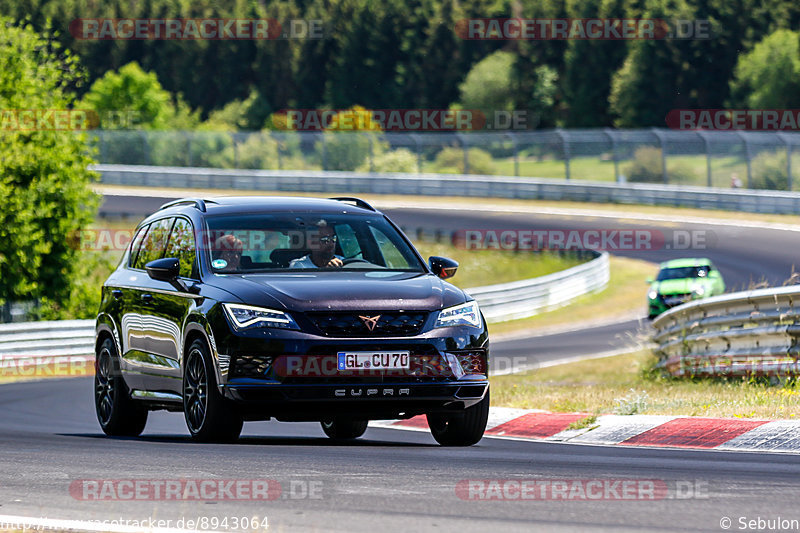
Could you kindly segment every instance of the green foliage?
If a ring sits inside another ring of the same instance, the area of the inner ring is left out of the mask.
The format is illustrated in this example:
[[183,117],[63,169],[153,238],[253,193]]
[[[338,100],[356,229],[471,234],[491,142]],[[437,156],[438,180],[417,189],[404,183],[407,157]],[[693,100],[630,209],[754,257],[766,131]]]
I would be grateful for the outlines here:
[[514,94],[512,80],[514,54],[502,50],[490,54],[472,67],[463,83],[459,85],[460,95],[460,104],[464,109],[481,110],[488,116],[493,114],[495,110],[506,111],[514,110]]
[[[600,127],[609,125],[611,121],[608,111],[608,100],[611,88],[611,77],[621,67],[627,52],[626,47],[614,41],[572,40],[568,43],[564,58],[565,64],[561,86],[564,93],[564,105],[568,113],[563,121],[565,127]],[[627,15],[622,0],[584,0],[576,3],[577,16],[583,18],[623,18]]]
[[738,105],[755,109],[770,109],[791,108],[800,106],[800,33],[783,29],[770,34],[757,44],[751,51],[740,56],[735,69],[735,79],[730,83],[732,96]]
[[657,183],[663,182],[663,177],[662,154],[660,149],[653,147],[645,146],[637,149],[634,154],[633,161],[625,168],[624,173],[629,181],[634,182]]
[[[464,152],[462,148],[450,147],[443,149],[438,153],[434,162],[434,168],[436,172],[445,173],[456,173],[461,174],[465,173],[464,158]],[[490,154],[484,150],[477,148],[469,148],[467,151],[467,160],[469,165],[468,174],[493,174],[494,170],[494,163]]]
[[417,156],[409,150],[404,148],[388,151],[374,158],[372,167],[371,169],[368,161],[357,169],[361,172],[367,172],[372,171],[380,173],[389,173],[393,172],[408,173],[413,173],[417,171]]
[[103,251],[83,251],[77,255],[73,282],[66,297],[58,298],[43,297],[28,319],[35,320],[51,320],[92,319],[96,317],[100,304],[102,285],[116,266]]
[[[637,149],[634,153],[633,160],[625,167],[623,172],[631,182],[655,183],[663,183],[663,173],[661,149],[650,146],[644,146]],[[668,182],[674,184],[691,183],[694,179],[694,174],[691,168],[684,165],[676,164],[672,164],[668,166]]]
[[776,152],[762,152],[753,159],[752,166],[752,188],[756,189],[779,190],[788,190],[788,180],[786,152],[781,150]]
[[[87,155],[86,137],[69,131],[27,131],[14,130],[0,132],[0,196],[3,200],[3,208],[0,212],[0,301],[46,298],[62,303],[70,296],[76,277],[77,252],[69,238],[91,222],[99,200],[90,188],[90,183],[97,175],[86,168],[93,160]],[[73,101],[66,88],[80,84],[83,75],[74,56],[27,25],[17,25],[6,19],[0,19],[0,109],[10,110],[29,109],[67,109]]]
[[134,61],[120,68],[118,72],[110,71],[93,83],[89,91],[83,98],[78,107],[96,111],[101,117],[114,112],[131,112],[137,121],[137,126],[146,129],[165,129],[174,113],[172,107],[170,93],[163,89],[155,73],[145,71]]
[[332,119],[330,124],[323,134],[323,141],[318,142],[316,147],[325,170],[354,170],[364,164],[370,157],[374,158],[387,150],[379,125],[372,121],[372,113],[359,105],[352,108],[339,113]]
[[232,129],[247,130],[251,131],[261,129],[265,124],[270,114],[270,108],[268,103],[264,97],[257,91],[253,90],[246,100],[235,100],[227,104],[221,109],[210,113],[208,123],[225,125]]

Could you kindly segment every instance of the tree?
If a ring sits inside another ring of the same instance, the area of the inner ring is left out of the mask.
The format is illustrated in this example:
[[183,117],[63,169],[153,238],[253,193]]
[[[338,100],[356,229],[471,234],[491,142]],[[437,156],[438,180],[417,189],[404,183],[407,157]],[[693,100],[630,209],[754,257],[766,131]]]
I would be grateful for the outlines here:
[[491,54],[474,65],[467,75],[465,81],[459,86],[460,92],[460,103],[463,108],[481,110],[488,116],[493,116],[494,111],[512,111],[514,106],[513,67],[515,58],[513,53],[501,50]]
[[794,108],[800,106],[800,33],[788,30],[778,30],[764,38],[749,52],[739,56],[735,70],[735,79],[731,81],[731,92],[734,104],[756,109]]
[[97,112],[101,119],[111,113],[132,113],[138,122],[137,126],[147,129],[165,129],[174,113],[172,106],[170,93],[163,89],[155,73],[145,72],[135,61],[122,67],[117,72],[111,71],[93,83],[89,91],[84,97],[80,106]]
[[[608,98],[610,93],[612,76],[621,66],[627,52],[627,45],[625,41],[606,40],[582,40],[578,39],[569,41],[565,56],[565,67],[562,84],[566,114],[563,122],[565,127],[603,127],[611,125],[611,118],[608,113]],[[591,0],[575,2],[577,10],[570,15],[577,18],[626,18],[623,0]]]
[[[85,137],[74,132],[45,129],[47,125],[23,129],[5,122],[0,138],[0,197],[4,198],[0,218],[0,299],[5,303],[22,299],[47,298],[57,302],[67,301],[76,280],[78,248],[73,237],[92,221],[99,199],[90,189],[90,182],[97,176],[86,167],[93,162],[89,155]],[[63,49],[48,36],[38,34],[27,24],[18,25],[8,19],[0,18],[0,110],[68,110],[74,99],[66,88],[80,83],[82,76],[77,60],[68,50]]]

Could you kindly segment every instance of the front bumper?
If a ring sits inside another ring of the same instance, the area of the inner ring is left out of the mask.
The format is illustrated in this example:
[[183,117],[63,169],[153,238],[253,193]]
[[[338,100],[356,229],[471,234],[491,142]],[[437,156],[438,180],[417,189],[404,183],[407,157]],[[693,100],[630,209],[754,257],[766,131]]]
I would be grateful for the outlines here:
[[[355,416],[367,419],[395,419],[433,412],[460,411],[481,401],[488,388],[488,335],[485,327],[479,328],[461,326],[434,329],[413,337],[357,338],[329,338],[292,330],[256,329],[217,335],[219,385],[223,395],[235,403],[248,420],[271,418],[288,421],[317,420],[339,416]],[[408,370],[339,371],[336,366],[337,353],[344,351],[401,351],[409,351],[411,364]]]

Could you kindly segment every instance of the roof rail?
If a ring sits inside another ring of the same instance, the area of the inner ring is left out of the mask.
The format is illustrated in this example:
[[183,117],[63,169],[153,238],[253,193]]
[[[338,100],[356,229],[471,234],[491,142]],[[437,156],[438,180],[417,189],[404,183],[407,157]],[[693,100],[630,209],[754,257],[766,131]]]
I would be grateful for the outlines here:
[[328,199],[345,202],[352,202],[358,207],[372,211],[377,212],[375,208],[365,201],[361,199],[354,197],[332,197]]
[[[206,212],[206,203],[203,199],[195,198],[185,198],[181,199],[175,200],[165,203],[158,209],[161,210],[183,204],[194,204],[195,208],[202,212]],[[208,202],[216,203],[212,201]]]

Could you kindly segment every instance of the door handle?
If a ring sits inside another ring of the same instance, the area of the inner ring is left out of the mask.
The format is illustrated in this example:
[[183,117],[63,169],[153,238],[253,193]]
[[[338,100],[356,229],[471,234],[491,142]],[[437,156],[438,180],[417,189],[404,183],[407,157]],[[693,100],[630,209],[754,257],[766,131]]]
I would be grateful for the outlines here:
[[118,289],[115,289],[111,291],[112,296],[117,300],[123,297],[123,292],[122,291]]
[[141,300],[146,303],[150,303],[153,301],[153,297],[152,295],[148,293],[145,293],[141,295]]

